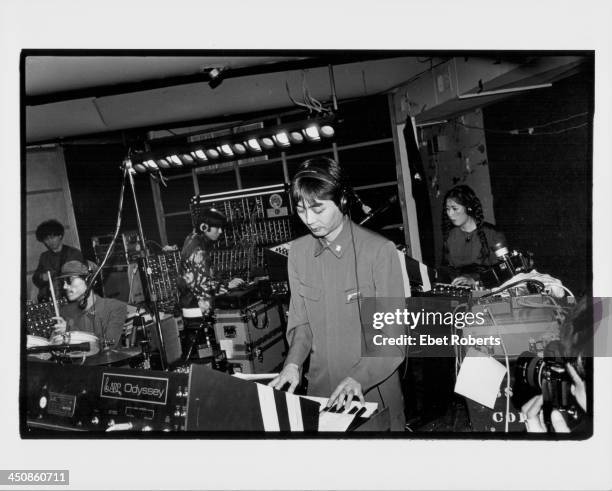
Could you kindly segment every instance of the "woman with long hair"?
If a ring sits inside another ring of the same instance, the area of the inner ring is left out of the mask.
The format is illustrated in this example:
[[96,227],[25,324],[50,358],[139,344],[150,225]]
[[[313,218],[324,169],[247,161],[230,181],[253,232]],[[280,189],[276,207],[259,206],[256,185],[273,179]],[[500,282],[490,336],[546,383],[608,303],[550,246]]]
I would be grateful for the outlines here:
[[444,208],[442,216],[443,246],[443,257],[442,266],[447,268],[453,285],[474,286],[479,279],[482,270],[498,262],[492,248],[497,243],[505,243],[504,235],[496,230],[492,225],[484,221],[482,205],[479,199],[471,188],[466,185],[459,185],[447,192],[444,198]]

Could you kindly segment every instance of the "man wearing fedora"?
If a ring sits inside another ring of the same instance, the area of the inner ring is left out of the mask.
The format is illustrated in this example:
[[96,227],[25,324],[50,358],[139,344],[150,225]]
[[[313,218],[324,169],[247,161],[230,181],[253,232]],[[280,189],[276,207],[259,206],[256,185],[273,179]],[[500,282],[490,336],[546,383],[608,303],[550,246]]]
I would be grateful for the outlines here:
[[53,335],[62,334],[68,331],[81,331],[95,335],[100,341],[102,347],[119,347],[123,328],[127,313],[127,304],[116,299],[101,297],[93,292],[89,283],[94,271],[89,265],[79,261],[73,260],[64,264],[58,277],[61,281],[68,303],[60,308],[60,317],[55,317],[56,323]]

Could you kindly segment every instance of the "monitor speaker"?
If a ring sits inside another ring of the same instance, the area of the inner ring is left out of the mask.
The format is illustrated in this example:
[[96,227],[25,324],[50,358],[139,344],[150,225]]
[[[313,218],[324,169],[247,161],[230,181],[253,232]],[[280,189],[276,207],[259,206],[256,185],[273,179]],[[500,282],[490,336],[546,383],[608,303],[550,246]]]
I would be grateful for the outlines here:
[[108,268],[104,268],[101,274],[102,278],[102,290],[104,298],[114,298],[132,304],[137,304],[145,301],[137,263],[131,263],[126,266],[117,266]]

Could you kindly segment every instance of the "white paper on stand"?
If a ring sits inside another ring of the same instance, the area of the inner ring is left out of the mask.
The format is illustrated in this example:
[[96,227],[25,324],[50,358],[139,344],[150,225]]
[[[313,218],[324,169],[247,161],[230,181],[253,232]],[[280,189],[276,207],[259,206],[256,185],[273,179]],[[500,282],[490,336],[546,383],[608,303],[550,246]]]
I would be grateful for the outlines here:
[[478,403],[493,409],[500,387],[500,385],[506,373],[506,367],[490,356],[483,353],[471,347],[466,354],[460,369],[455,386],[455,392],[468,398]]

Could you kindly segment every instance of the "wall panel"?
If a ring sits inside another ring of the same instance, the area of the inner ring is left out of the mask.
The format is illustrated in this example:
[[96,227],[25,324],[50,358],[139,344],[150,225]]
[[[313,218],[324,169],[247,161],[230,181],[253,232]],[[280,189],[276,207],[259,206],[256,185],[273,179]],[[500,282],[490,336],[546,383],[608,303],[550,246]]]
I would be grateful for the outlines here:
[[43,221],[50,219],[56,219],[64,225],[65,229],[64,243],[80,248],[70,191],[67,178],[64,155],[61,146],[54,146],[34,147],[26,149],[26,167],[25,178],[26,188],[25,233],[26,263],[24,267],[26,275],[25,290],[26,298],[36,298],[37,289],[31,282],[31,276],[37,265],[39,256],[46,248],[35,239],[35,228]]

